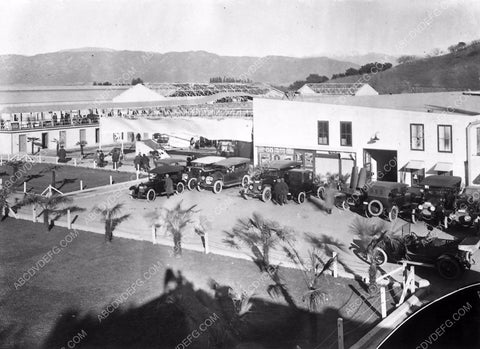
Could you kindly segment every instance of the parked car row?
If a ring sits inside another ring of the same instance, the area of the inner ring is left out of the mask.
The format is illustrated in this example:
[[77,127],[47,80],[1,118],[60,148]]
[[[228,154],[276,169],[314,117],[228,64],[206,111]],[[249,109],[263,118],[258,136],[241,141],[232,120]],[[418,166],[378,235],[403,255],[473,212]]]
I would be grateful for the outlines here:
[[445,229],[450,225],[472,226],[480,218],[480,188],[468,187],[462,190],[461,183],[461,177],[454,176],[434,175],[426,177],[418,186],[411,187],[403,183],[379,181],[372,181],[367,183],[365,174],[362,168],[357,176],[352,176],[352,180],[349,186],[339,186],[336,205],[344,209],[350,208],[362,212],[367,216],[384,217],[392,221],[400,216],[413,222],[424,221],[431,225]]

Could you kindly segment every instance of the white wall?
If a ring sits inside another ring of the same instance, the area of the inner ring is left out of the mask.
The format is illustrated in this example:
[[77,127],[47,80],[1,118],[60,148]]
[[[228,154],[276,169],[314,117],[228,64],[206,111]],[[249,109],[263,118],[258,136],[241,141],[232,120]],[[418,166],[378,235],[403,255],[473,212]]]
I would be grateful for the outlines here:
[[[363,149],[397,150],[398,170],[412,160],[424,160],[426,172],[438,162],[453,162],[453,174],[465,178],[465,170],[464,163],[467,159],[466,146],[466,134],[467,126],[470,122],[480,119],[480,116],[475,116],[418,112],[336,105],[291,101],[281,101],[261,99],[254,99],[253,107],[254,119],[254,147],[262,146],[309,149],[346,152],[351,151],[356,153],[358,164],[363,165]],[[437,128],[439,124],[452,125],[453,153],[438,153]],[[410,151],[410,123],[417,123],[424,124],[425,140],[425,151]],[[345,146],[340,146],[340,121],[352,121],[353,143],[351,147]],[[319,120],[329,121],[329,145],[318,145],[317,124]],[[480,172],[480,160],[477,164],[471,163],[475,178]],[[378,131],[379,141],[368,144]],[[474,152],[476,152],[476,138],[472,141],[475,145]],[[259,162],[255,152],[255,163]]]

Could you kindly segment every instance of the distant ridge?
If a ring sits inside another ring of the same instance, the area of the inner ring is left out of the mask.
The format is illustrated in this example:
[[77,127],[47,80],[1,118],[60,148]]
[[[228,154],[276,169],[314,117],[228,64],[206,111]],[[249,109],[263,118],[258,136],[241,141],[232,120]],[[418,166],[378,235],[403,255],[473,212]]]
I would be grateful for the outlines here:
[[91,85],[94,81],[101,82],[108,81],[112,83],[120,82],[129,83],[134,77],[140,77],[144,81],[149,83],[164,82],[208,82],[211,77],[225,76],[239,78],[246,78],[258,82],[290,85],[293,81],[305,79],[309,74],[314,73],[327,76],[344,71],[350,67],[359,68],[356,64],[323,57],[314,57],[300,58],[280,56],[253,57],[247,56],[238,57],[232,56],[222,56],[204,51],[173,52],[163,53],[149,53],[141,51],[118,51],[110,49],[91,47],[76,49],[70,49],[52,53],[38,54],[33,56],[11,55],[0,56],[0,85],[16,85],[20,84],[33,85]]

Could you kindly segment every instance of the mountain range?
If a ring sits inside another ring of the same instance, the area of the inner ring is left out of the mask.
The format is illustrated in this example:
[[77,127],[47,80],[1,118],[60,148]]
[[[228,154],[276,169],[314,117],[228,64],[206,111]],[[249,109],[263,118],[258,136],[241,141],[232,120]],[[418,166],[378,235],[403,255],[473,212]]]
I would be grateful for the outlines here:
[[342,72],[351,67],[358,68],[358,64],[324,57],[299,58],[283,56],[252,57],[248,56],[223,56],[203,51],[157,53],[138,51],[120,51],[97,48],[82,48],[28,56],[18,55],[0,55],[0,85],[90,85],[94,82],[130,83],[133,78],[140,77],[143,81],[151,83],[166,82],[208,82],[211,77],[222,77],[247,78],[253,81],[275,84],[290,84],[294,81],[305,79],[309,74],[314,73],[330,77],[332,74]]

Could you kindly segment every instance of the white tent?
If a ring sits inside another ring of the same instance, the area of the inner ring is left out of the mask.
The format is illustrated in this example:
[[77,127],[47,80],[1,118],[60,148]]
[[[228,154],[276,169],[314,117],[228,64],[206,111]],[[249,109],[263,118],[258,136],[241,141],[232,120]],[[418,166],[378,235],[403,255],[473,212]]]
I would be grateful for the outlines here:
[[165,100],[165,97],[154,91],[146,87],[141,84],[137,84],[112,99],[113,102],[141,102],[158,101]]

